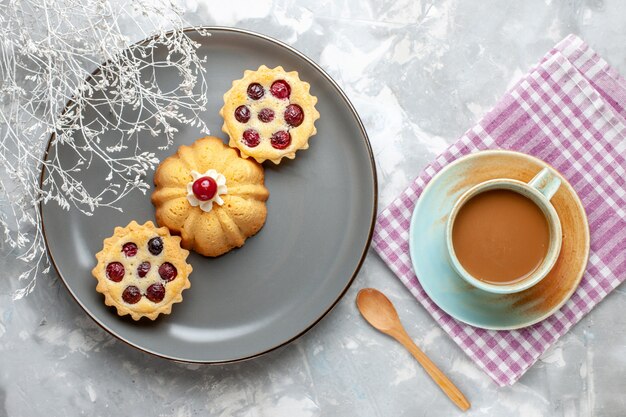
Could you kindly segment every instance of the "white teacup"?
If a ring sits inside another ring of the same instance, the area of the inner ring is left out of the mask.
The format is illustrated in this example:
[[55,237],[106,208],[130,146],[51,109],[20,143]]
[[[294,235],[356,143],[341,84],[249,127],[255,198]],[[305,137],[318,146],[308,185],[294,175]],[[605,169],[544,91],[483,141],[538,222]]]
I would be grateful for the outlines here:
[[[561,224],[555,209],[550,200],[560,187],[561,181],[558,175],[549,168],[544,168],[528,183],[511,179],[495,179],[486,181],[476,185],[461,195],[454,205],[447,222],[446,229],[446,239],[449,257],[451,264],[462,278],[472,285],[482,290],[494,293],[505,294],[523,291],[535,285],[543,279],[554,266],[558,258],[561,249],[562,239]],[[492,284],[481,280],[473,276],[462,266],[455,253],[452,237],[452,231],[457,214],[463,205],[473,197],[481,193],[496,189],[513,191],[533,201],[546,217],[550,236],[547,253],[538,267],[531,272],[520,281],[510,284]]]

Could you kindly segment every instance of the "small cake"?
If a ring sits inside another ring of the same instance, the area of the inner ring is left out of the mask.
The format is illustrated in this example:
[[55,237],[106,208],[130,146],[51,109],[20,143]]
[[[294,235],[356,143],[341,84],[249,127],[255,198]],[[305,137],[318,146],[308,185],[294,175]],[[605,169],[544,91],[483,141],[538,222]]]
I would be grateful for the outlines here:
[[245,70],[243,79],[233,81],[231,89],[224,96],[224,104],[219,114],[224,118],[223,131],[230,136],[229,146],[238,148],[244,158],[251,157],[260,163],[268,159],[278,165],[284,156],[290,159],[295,158],[296,151],[308,148],[308,139],[317,132],[314,123],[320,116],[315,107],[318,99],[310,94],[310,85],[300,80],[297,71],[285,72],[281,66],[271,69],[263,65],[256,71]]
[[265,203],[270,193],[264,185],[264,171],[261,165],[252,160],[240,158],[238,151],[225,145],[220,138],[206,137],[196,141],[190,146],[181,146],[176,154],[165,159],[157,168],[154,178],[156,188],[152,195],[152,201],[156,208],[156,217],[158,224],[181,236],[183,248],[193,250],[205,256],[216,257],[244,244],[245,240],[259,231],[265,223],[267,212]]
[[119,316],[130,314],[135,321],[145,316],[154,321],[159,314],[170,314],[172,305],[182,301],[182,291],[190,287],[189,275],[193,268],[185,262],[189,252],[180,247],[180,237],[171,236],[167,228],[157,228],[149,221],[142,225],[132,220],[125,228],[116,227],[113,236],[104,240],[104,247],[96,256],[98,263],[91,273],[98,281],[96,290],[105,295],[105,304],[116,308]]

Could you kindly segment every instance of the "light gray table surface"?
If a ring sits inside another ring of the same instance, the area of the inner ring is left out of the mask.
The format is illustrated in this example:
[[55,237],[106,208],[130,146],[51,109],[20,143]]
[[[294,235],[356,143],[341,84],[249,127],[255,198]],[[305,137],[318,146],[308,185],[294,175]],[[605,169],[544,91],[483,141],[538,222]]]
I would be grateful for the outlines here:
[[[626,287],[620,286],[552,348],[515,385],[500,389],[451,341],[372,250],[350,290],[329,316],[294,343],[257,359],[229,366],[205,366],[178,364],[144,354],[113,338],[86,316],[54,274],[39,277],[35,291],[20,301],[11,301],[11,294],[19,286],[15,278],[22,267],[4,244],[0,245],[0,416],[203,416],[295,417],[304,416],[451,416],[460,414],[401,346],[376,332],[360,318],[353,301],[358,290],[369,285],[383,290],[394,302],[408,330],[418,344],[457,383],[473,404],[469,416],[626,416]],[[362,117],[374,149],[379,175],[379,210],[392,201],[432,158],[474,124],[531,65],[568,33],[578,34],[622,73],[626,75],[626,3],[619,0],[472,1],[446,0],[435,2],[409,0],[351,1],[258,1],[247,3],[185,0],[186,16],[192,24],[234,26],[264,33],[290,44],[318,62],[344,89]]]

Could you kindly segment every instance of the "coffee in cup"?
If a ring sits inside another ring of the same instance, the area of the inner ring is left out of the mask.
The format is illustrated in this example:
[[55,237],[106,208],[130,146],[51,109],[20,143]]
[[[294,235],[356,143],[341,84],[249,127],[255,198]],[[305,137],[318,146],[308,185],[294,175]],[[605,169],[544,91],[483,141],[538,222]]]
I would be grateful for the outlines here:
[[472,285],[484,290],[497,293],[509,293],[521,291],[537,283],[549,272],[559,255],[561,243],[561,230],[559,218],[549,200],[560,187],[560,178],[546,167],[528,183],[510,179],[497,179],[484,182],[473,187],[462,195],[455,204],[448,220],[447,231],[448,252],[451,262],[459,274]]

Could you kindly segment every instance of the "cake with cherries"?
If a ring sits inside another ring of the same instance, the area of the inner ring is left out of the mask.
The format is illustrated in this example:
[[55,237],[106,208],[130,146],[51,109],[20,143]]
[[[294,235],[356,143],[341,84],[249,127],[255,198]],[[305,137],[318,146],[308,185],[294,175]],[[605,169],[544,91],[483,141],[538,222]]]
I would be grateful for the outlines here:
[[170,314],[173,304],[182,301],[182,292],[190,286],[189,275],[192,271],[192,267],[186,261],[189,252],[180,246],[181,237],[171,236],[167,228],[156,228],[151,221],[141,225],[132,220],[126,227],[116,227],[112,236],[104,240],[102,250],[96,254],[97,264],[91,272],[98,282],[96,290],[104,295],[106,305],[115,307],[119,316],[130,315],[135,320],[145,317],[154,320],[161,314]]
[[197,252],[205,256],[216,257],[244,244],[247,238],[257,233],[265,223],[267,212],[265,202],[270,194],[264,183],[264,171],[261,165],[253,160],[241,158],[238,151],[227,146],[218,137],[206,137],[196,141],[190,146],[181,146],[174,155],[164,159],[157,169],[154,177],[155,189],[152,195],[152,201],[156,209],[156,218],[159,225],[167,227],[171,232],[181,236],[183,247]]
[[262,65],[257,71],[246,70],[242,79],[233,81],[231,89],[224,94],[224,104],[219,114],[224,118],[223,131],[230,136],[229,146],[239,149],[243,158],[251,157],[260,163],[268,159],[278,165],[284,157],[291,159],[295,158],[296,151],[309,148],[308,139],[317,132],[314,123],[320,116],[315,107],[318,99],[310,94],[310,85],[300,79],[297,71],[287,72],[280,66],[272,69]]

